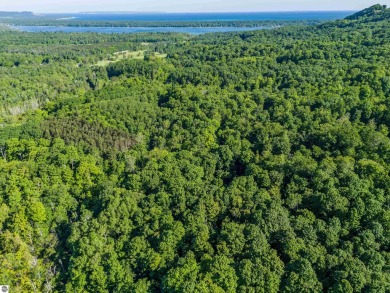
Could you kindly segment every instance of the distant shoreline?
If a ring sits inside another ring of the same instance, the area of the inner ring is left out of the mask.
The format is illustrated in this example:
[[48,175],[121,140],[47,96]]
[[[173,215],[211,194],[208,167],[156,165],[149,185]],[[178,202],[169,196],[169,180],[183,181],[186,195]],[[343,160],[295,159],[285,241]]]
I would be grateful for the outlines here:
[[208,33],[242,32],[272,29],[278,28],[278,26],[266,27],[267,26],[257,27],[80,27],[58,26],[12,26],[13,29],[21,32],[34,33],[46,32],[51,33],[90,33],[113,34],[123,34],[146,33],[178,33],[194,35],[198,35]]

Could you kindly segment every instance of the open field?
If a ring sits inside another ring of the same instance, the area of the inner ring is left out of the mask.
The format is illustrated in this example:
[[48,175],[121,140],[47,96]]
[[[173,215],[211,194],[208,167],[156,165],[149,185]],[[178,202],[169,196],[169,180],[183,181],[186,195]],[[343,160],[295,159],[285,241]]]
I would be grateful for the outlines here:
[[[116,52],[112,55],[107,58],[96,63],[94,66],[106,66],[109,64],[113,63],[118,62],[125,59],[144,59],[146,51],[148,50],[131,51],[127,50],[124,51]],[[154,56],[158,58],[166,58],[167,54],[156,53],[158,52],[154,53]]]

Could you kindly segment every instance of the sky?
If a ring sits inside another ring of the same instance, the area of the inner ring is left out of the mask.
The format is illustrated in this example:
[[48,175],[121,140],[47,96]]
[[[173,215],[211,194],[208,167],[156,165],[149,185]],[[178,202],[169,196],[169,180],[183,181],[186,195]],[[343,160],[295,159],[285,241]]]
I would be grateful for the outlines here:
[[0,11],[31,11],[39,13],[46,12],[70,12],[93,11],[104,11],[167,12],[249,12],[272,11],[312,11],[335,10],[360,10],[378,3],[390,6],[390,0],[378,0],[374,1],[370,0],[190,0],[104,0],[106,1],[98,0],[0,0]]

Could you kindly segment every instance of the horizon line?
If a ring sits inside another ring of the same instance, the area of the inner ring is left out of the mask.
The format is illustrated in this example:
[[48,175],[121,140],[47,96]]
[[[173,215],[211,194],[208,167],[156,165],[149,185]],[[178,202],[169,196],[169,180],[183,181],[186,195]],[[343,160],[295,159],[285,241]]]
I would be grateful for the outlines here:
[[198,14],[205,13],[262,13],[270,13],[293,12],[355,12],[360,10],[274,10],[252,11],[102,11],[79,11],[75,12],[69,11],[46,12],[22,11],[0,10],[0,12],[19,13],[45,14],[84,14],[93,13],[97,14],[102,13],[117,13],[115,14],[121,13],[125,14],[126,13],[154,13],[152,14],[161,13],[167,14],[186,13],[200,13]]

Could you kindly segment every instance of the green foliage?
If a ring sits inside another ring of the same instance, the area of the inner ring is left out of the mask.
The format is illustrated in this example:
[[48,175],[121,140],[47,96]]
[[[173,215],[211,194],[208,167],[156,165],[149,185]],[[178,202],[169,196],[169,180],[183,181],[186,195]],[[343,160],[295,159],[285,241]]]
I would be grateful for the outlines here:
[[376,4],[359,12],[352,15],[346,18],[346,19],[351,20],[365,19],[370,18],[375,18],[373,19],[381,18],[383,21],[383,16],[387,17],[390,16],[389,10],[386,10],[387,6],[385,5]]
[[[264,31],[205,35],[191,38],[179,35],[159,35],[33,34],[3,32],[0,36],[0,57],[2,112],[0,130],[0,278],[17,292],[265,292],[390,292],[390,214],[389,210],[390,172],[389,102],[390,88],[390,23],[382,18],[387,9],[376,5],[350,19],[313,26],[294,26]],[[93,64],[123,50],[145,50],[167,54],[167,58],[159,59],[147,54],[145,60],[124,60],[98,67]]]

